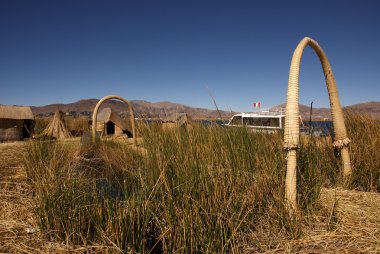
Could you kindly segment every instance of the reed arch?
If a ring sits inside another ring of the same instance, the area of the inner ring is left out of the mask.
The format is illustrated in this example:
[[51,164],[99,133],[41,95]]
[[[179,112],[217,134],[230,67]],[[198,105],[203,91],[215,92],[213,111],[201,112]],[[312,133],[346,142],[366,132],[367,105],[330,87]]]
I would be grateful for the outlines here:
[[344,121],[343,113],[339,99],[336,84],[330,64],[328,59],[322,48],[318,44],[315,40],[305,37],[300,41],[293,54],[289,74],[287,97],[284,136],[284,147],[287,151],[287,164],[285,197],[289,209],[294,212],[297,208],[296,193],[296,171],[297,149],[299,145],[299,70],[303,51],[306,46],[312,47],[318,56],[322,66],[324,74],[329,97],[332,118],[334,131],[334,139],[333,146],[340,150],[343,167],[343,176],[347,177],[352,173],[348,148],[350,141],[347,136],[347,133]]
[[115,95],[110,95],[103,97],[97,104],[94,109],[94,111],[92,117],[92,140],[95,141],[96,139],[97,119],[98,110],[102,103],[108,100],[110,100],[114,99],[119,100],[127,104],[129,108],[130,114],[130,119],[132,128],[132,132],[134,145],[137,145],[137,141],[135,124],[135,120],[133,108],[131,103],[127,100],[119,96]]

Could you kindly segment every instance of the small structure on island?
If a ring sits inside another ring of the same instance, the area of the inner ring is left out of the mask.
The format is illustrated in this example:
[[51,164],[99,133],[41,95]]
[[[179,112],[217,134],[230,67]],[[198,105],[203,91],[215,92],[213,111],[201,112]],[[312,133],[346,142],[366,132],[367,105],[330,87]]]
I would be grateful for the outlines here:
[[101,135],[120,135],[125,134],[129,137],[133,136],[131,132],[130,132],[127,124],[125,120],[124,120],[115,112],[110,108],[104,108],[104,109],[100,111],[97,117],[97,121],[96,130],[98,133],[99,131]]
[[188,113],[175,113],[171,115],[161,119],[163,129],[169,129],[183,127],[187,128],[189,126],[189,122],[190,118],[187,114]]
[[70,133],[67,128],[66,125],[64,118],[64,114],[61,110],[57,110],[54,116],[46,128],[42,133],[43,136],[45,136],[59,140],[65,139],[71,137]]
[[35,123],[34,116],[30,107],[26,106],[12,106],[0,105],[0,142],[7,141],[16,141],[32,137],[33,132]]
[[117,95],[109,95],[104,97],[96,104],[92,116],[92,130],[91,134],[92,138],[92,141],[95,142],[98,136],[97,135],[97,123],[98,123],[97,119],[98,115],[98,111],[100,107],[105,101],[110,100],[119,100],[127,104],[129,109],[130,115],[130,121],[132,132],[133,142],[134,146],[137,146],[137,139],[135,123],[134,111],[131,103],[127,100]]

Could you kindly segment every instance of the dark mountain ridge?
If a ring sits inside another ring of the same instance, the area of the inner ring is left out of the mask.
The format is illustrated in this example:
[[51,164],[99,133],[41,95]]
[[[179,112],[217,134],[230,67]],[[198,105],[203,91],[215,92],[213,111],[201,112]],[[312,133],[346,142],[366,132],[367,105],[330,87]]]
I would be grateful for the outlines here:
[[[154,102],[154,103],[143,100],[131,100],[131,101],[136,117],[160,117],[174,113],[184,112],[194,118],[218,118],[219,115],[217,111],[209,109],[191,107],[181,104],[164,101],[162,102]],[[92,112],[99,99],[84,99],[76,102],[65,104],[52,104],[38,107],[32,106],[32,110],[35,115],[45,116],[52,115],[55,111],[59,110],[70,113],[72,115],[91,115]],[[128,113],[128,106],[123,102],[115,100],[111,100],[103,103],[101,108],[110,107],[115,111],[119,113]],[[227,118],[231,116],[231,112],[224,111],[220,111],[223,118]]]
[[[356,104],[355,104],[343,107],[343,110],[347,110],[352,111],[358,113],[365,114],[375,119],[380,119],[380,102],[372,101],[368,102]],[[318,120],[331,119],[331,113],[330,108],[314,108],[313,106],[312,112],[312,116],[313,120]],[[309,119],[310,115],[310,107],[302,104],[299,104],[300,115],[301,115],[303,119]],[[287,104],[283,103],[273,108],[285,108]]]
[[[215,110],[209,109],[192,107],[181,104],[164,101],[160,102],[150,102],[143,100],[130,100],[135,112],[136,117],[160,117],[174,113],[180,113],[184,112],[194,118],[214,119],[219,117],[219,113]],[[61,110],[69,113],[72,115],[85,115],[90,116],[96,104],[100,100],[93,98],[91,99],[83,99],[72,103],[64,104],[52,104],[38,107],[32,106],[32,110],[35,115],[45,116],[52,115],[57,110]],[[355,112],[367,114],[373,118],[380,119],[380,102],[371,101],[364,103],[356,104],[344,107],[344,108]],[[128,107],[125,103],[115,100],[110,100],[103,103],[102,107],[110,107],[117,112],[122,113],[128,113]],[[330,108],[313,108],[312,115],[313,119],[316,120],[331,119]],[[310,107],[302,104],[299,107],[301,116],[305,119],[308,119],[310,114]],[[223,118],[230,118],[235,112],[224,111],[220,111]],[[284,103],[272,108],[285,108],[286,104]]]

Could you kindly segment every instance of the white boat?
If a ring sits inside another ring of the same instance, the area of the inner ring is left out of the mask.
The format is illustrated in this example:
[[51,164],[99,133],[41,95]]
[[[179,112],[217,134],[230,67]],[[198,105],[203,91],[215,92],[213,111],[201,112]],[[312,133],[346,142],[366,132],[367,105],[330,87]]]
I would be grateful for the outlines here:
[[251,129],[258,130],[263,130],[271,132],[283,129],[285,124],[285,108],[281,108],[270,111],[269,109],[256,112],[235,114],[229,121],[229,122],[223,126],[227,126],[240,127],[244,126]]

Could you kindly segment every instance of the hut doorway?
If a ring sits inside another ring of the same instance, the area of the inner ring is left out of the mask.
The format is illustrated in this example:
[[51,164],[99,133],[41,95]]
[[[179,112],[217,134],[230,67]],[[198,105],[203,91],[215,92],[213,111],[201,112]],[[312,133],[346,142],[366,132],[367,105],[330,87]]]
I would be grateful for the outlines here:
[[125,134],[129,137],[127,138],[132,138],[133,136],[133,135],[129,130],[125,130],[124,129],[123,134]]
[[22,131],[22,137],[21,137],[22,139],[26,138],[30,138],[34,127],[34,121],[32,120],[26,119],[28,120],[24,120]]
[[115,134],[115,124],[112,122],[110,121],[106,123],[106,133],[107,135],[111,134]]

